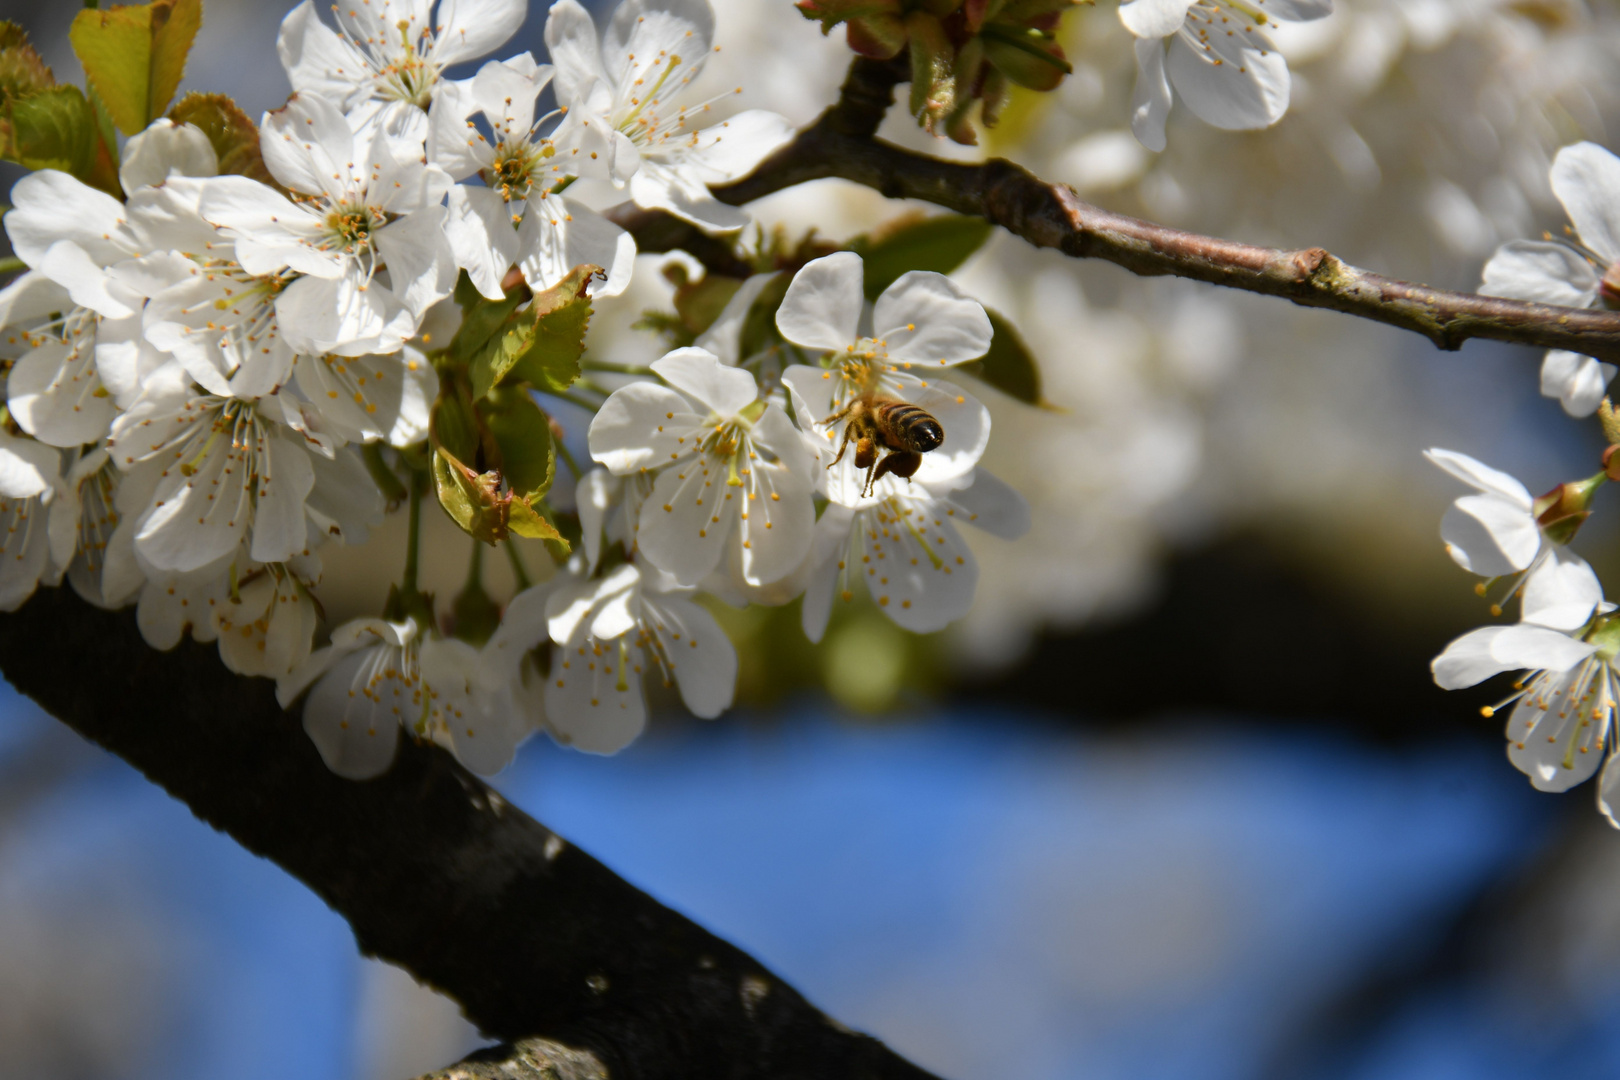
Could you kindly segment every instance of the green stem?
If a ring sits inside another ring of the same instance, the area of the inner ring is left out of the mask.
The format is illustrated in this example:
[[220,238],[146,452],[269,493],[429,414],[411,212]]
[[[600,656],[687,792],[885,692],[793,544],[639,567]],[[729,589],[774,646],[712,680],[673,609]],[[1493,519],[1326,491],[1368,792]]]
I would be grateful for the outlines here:
[[582,361],[582,369],[589,371],[598,371],[616,374],[651,376],[657,375],[650,367],[641,365],[624,365],[598,361]]
[[364,446],[362,452],[363,460],[372,479],[377,484],[390,508],[395,508],[408,497],[407,489],[393,469],[388,466],[381,453],[381,443],[371,443]]
[[508,556],[519,592],[526,590],[532,586],[532,581],[528,574],[515,544],[512,540],[508,539],[503,545]]
[[19,258],[14,256],[0,259],[0,274],[7,274],[27,269],[27,264]]
[[465,589],[481,588],[483,550],[486,546],[483,542],[474,540]]

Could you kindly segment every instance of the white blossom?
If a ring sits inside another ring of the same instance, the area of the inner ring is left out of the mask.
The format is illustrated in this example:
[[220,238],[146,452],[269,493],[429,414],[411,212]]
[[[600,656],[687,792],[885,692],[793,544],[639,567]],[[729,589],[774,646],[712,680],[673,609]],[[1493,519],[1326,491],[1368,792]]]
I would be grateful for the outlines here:
[[799,567],[808,551],[814,522],[812,456],[783,410],[760,399],[758,385],[747,371],[723,366],[713,355],[697,347],[673,351],[651,365],[668,386],[638,381],[613,392],[591,423],[589,437],[592,456],[617,475],[655,473],[653,489],[641,508],[635,544],[650,562],[685,585],[695,585],[716,568],[733,530],[741,534],[743,576],[750,584],[763,585],[780,579]]
[[964,522],[1006,539],[1016,539],[1029,530],[1030,510],[1023,497],[980,468],[959,488],[934,490],[923,484],[906,485],[890,476],[878,481],[878,495],[858,508],[830,502],[818,522],[802,612],[802,627],[812,642],[822,639],[835,597],[846,602],[853,600],[857,581],[895,624],[919,634],[937,631],[965,615],[971,605],[978,576],[977,562],[955,527]]
[[[789,342],[829,354],[820,367],[793,364],[781,376],[793,395],[795,418],[824,465],[832,462],[842,444],[846,419],[834,419],[855,400],[869,393],[908,402],[924,408],[943,427],[943,443],[925,455],[913,478],[920,483],[951,483],[971,472],[990,438],[990,416],[983,404],[956,385],[933,376],[933,370],[979,359],[989,348],[993,331],[982,307],[941,274],[916,270],[902,275],[879,296],[869,315],[864,314],[862,259],[846,251],[814,260],[801,269],[791,282],[776,316],[777,327]],[[832,501],[851,507],[869,504],[877,495],[864,495],[864,471],[855,469],[852,454],[845,454],[837,469],[823,473],[823,491]]]
[[[531,289],[541,292],[562,280],[576,266],[587,264],[603,267],[607,276],[590,284],[592,295],[615,296],[629,284],[636,248],[631,235],[585,205],[557,193],[568,179],[584,169],[576,163],[581,151],[539,134],[535,113],[536,98],[550,80],[552,70],[526,53],[507,61],[486,63],[473,79],[445,83],[430,112],[429,157],[457,181],[480,173],[486,186],[458,185],[450,189],[446,232],[456,260],[486,297],[499,300],[504,294],[500,284],[509,267],[517,265]],[[482,115],[492,135],[487,138],[473,121]]]
[[508,40],[522,24],[528,5],[522,0],[370,0],[332,7],[339,30],[335,32],[319,20],[312,0],[304,0],[283,19],[276,47],[295,93],[318,93],[331,99],[361,127],[416,134],[419,145],[425,111],[433,100],[444,67],[483,56]]
[[[1620,158],[1594,143],[1582,142],[1560,148],[1549,173],[1551,187],[1577,231],[1574,242],[1512,241],[1500,247],[1484,268],[1482,294],[1578,308],[1620,305]],[[1617,367],[1568,350],[1551,350],[1545,355],[1541,373],[1541,393],[1560,400],[1567,414],[1581,418],[1595,411]]]
[[452,290],[456,270],[443,232],[444,208],[440,205],[451,183],[442,170],[406,155],[377,132],[364,142],[352,132],[337,106],[313,93],[297,94],[283,108],[265,116],[260,134],[265,163],[277,180],[300,197],[296,203],[265,184],[242,176],[217,177],[204,185],[199,209],[205,219],[231,232],[236,262],[251,276],[293,272],[274,302],[281,334],[296,352],[313,355],[329,352],[352,356],[396,352],[415,334],[422,313]]
[[1442,520],[1441,535],[1449,555],[1464,569],[1487,578],[1512,577],[1510,592],[1520,594],[1522,618],[1528,622],[1564,630],[1579,628],[1590,618],[1595,600],[1591,591],[1597,587],[1597,578],[1585,560],[1549,538],[1538,521],[1532,497],[1524,486],[1511,476],[1457,452],[1435,448],[1424,452],[1429,460],[1478,492],[1457,498]]
[[754,109],[705,125],[713,99],[682,104],[680,100],[709,57],[715,20],[708,0],[622,0],[600,40],[589,12],[575,0],[560,0],[551,8],[544,36],[554,65],[558,100],[569,109],[569,125],[577,125],[581,148],[586,151],[581,174],[626,185],[637,206],[665,211],[714,231],[742,228],[749,220],[745,212],[714,200],[708,186],[742,177],[793,135],[792,127],[781,115]]
[[134,542],[141,555],[159,570],[196,571],[233,551],[246,536],[252,558],[260,563],[281,562],[305,551],[307,542],[305,503],[316,481],[308,443],[263,413],[259,404],[195,392],[177,364],[153,373],[132,409],[118,417],[109,437],[113,460],[126,474],[125,489],[151,494],[129,510],[136,515]]
[[[1524,621],[1514,625],[1484,627],[1457,638],[1432,662],[1435,683],[1446,689],[1466,688],[1505,671],[1523,671],[1505,701],[1481,711],[1489,718],[1513,703],[1506,727],[1509,760],[1541,791],[1563,792],[1596,774],[1610,743],[1616,705],[1620,698],[1620,674],[1615,665],[1620,649],[1620,621],[1608,614],[1612,609],[1593,580],[1589,588],[1588,603],[1600,615],[1571,632]],[[1613,825],[1620,792],[1620,770],[1614,769],[1612,752],[1597,794],[1599,808]]]
[[661,674],[666,686],[678,686],[683,702],[694,715],[711,720],[731,705],[737,672],[736,650],[710,614],[690,599],[690,590],[670,586],[628,562],[599,579],[568,582],[555,587],[547,599],[546,612],[553,648],[545,695],[547,725],[560,742],[594,753],[612,753],[633,741],[645,726],[646,710],[641,680],[649,668]]
[[15,437],[0,431],[0,611],[14,611],[33,594],[42,577],[50,575],[50,549],[46,506],[53,500],[61,467],[61,454],[56,450],[28,438]]
[[1165,127],[1175,92],[1200,119],[1215,127],[1234,130],[1262,128],[1278,121],[1288,108],[1292,83],[1286,62],[1265,31],[1278,20],[1299,21],[1318,19],[1332,12],[1332,0],[1128,0],[1119,6],[1120,19],[1136,38],[1135,49],[1139,70],[1132,106],[1132,130],[1143,145],[1157,152],[1166,148]]

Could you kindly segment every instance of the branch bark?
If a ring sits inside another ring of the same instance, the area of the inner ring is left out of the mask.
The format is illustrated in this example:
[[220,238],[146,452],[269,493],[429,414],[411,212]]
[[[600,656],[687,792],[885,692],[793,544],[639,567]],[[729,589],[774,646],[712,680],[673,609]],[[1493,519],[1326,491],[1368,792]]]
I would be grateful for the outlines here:
[[[0,614],[0,674],[57,718],[129,762],[211,825],[298,877],[350,923],[362,952],[394,962],[453,997],[484,1032],[510,1041],[541,1036],[562,1045],[547,1050],[528,1044],[460,1065],[460,1077],[545,1075],[583,1080],[595,1070],[619,1078],[794,1078],[928,1080],[929,1075],[872,1039],[839,1026],[752,958],[642,893],[517,809],[438,749],[406,742],[389,774],[360,784],[330,774],[293,716],[276,705],[271,681],[232,675],[212,650],[188,640],[167,654],[150,649],[138,632],[133,609],[112,613],[92,607],[67,589],[45,588],[14,614]],[[549,1062],[522,1073],[524,1059]]]
[[[892,101],[894,86],[910,77],[904,66],[858,58],[853,62],[837,103],[745,179],[713,190],[719,200],[738,206],[806,181],[836,177],[869,186],[890,198],[916,198],[999,225],[1036,247],[1057,249],[1072,257],[1104,259],[1142,276],[1172,275],[1289,300],[1303,306],[1325,308],[1420,333],[1441,349],[1455,350],[1472,337],[1573,351],[1620,364],[1620,311],[1575,309],[1438,289],[1388,278],[1350,265],[1321,248],[1274,249],[1177,230],[1099,208],[1083,201],[1068,185],[1048,183],[1008,160],[994,159],[976,165],[951,162],[912,152],[875,138],[878,124]],[[714,243],[697,229],[661,214],[627,207],[615,216],[647,252]]]

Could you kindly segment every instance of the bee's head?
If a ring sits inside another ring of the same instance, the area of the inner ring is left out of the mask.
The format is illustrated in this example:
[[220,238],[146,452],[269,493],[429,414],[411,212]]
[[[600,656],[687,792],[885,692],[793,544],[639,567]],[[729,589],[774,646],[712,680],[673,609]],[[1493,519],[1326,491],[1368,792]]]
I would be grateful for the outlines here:
[[937,420],[930,416],[920,420],[910,428],[910,434],[914,449],[918,452],[928,452],[940,446],[944,438],[943,428]]

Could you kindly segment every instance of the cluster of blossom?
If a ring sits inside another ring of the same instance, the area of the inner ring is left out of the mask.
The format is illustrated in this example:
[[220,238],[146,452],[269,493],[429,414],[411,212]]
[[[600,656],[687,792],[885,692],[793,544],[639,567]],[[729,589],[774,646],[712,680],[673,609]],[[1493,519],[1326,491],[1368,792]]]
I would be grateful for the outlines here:
[[[952,518],[1016,536],[1029,516],[1019,496],[976,466],[990,434],[986,408],[932,371],[982,357],[992,340],[986,312],[941,275],[913,271],[866,305],[861,260],[848,252],[814,261],[793,277],[776,321],[798,364],[740,354],[741,325],[768,278],[748,281],[697,348],[677,350],[605,399],[589,432],[598,468],[578,483],[583,546],[561,574],[517,594],[484,644],[460,640],[419,607],[341,624],[317,650],[321,543],[363,544],[386,511],[376,472],[419,461],[439,383],[424,326],[441,333],[459,272],[491,301],[506,296],[514,269],[538,293],[586,264],[603,268],[589,286],[597,300],[623,292],[633,271],[634,240],[600,212],[561,193],[575,181],[599,181],[712,232],[739,229],[748,218],[711,197],[708,185],[743,174],[792,134],[782,117],[756,110],[700,127],[710,102],[680,100],[710,53],[714,17],[705,0],[624,0],[602,35],[575,0],[554,4],[545,31],[554,67],[520,54],[453,82],[442,69],[499,47],[521,23],[525,4],[499,0],[449,5],[434,25],[428,3],[370,0],[324,24],[307,0],[285,18],[278,47],[295,94],[261,123],[259,146],[273,184],[221,172],[215,148],[199,128],[159,119],[123,148],[121,201],[62,172],[42,169],[17,183],[4,225],[26,272],[0,294],[8,363],[0,447],[0,605],[9,610],[65,575],[84,598],[108,608],[136,604],[141,631],[155,648],[212,640],[233,671],[275,678],[284,705],[304,699],[304,727],[331,768],[356,779],[387,770],[402,732],[442,743],[477,772],[501,769],[521,739],[544,724],[561,740],[601,753],[623,747],[643,726],[642,673],[656,668],[696,715],[712,718],[731,703],[738,662],[732,645],[695,596],[700,589],[728,603],[782,603],[803,594],[806,634],[819,639],[836,594],[850,600],[857,581],[899,626],[934,631],[966,612],[977,573]],[[841,449],[855,400],[923,408],[944,437],[911,474],[865,475]],[[537,119],[536,99],[550,85],[560,108]]]
[[[1603,766],[1596,802],[1609,822],[1620,828],[1620,772],[1616,712],[1620,699],[1620,621],[1590,566],[1566,547],[1590,513],[1594,494],[1611,478],[1612,446],[1601,471],[1583,480],[1566,483],[1535,500],[1515,478],[1453,451],[1430,450],[1430,460],[1477,490],[1457,500],[1441,524],[1447,550],[1461,567],[1490,580],[1478,588],[1482,595],[1504,578],[1503,596],[1519,598],[1519,622],[1478,628],[1454,641],[1432,663],[1436,682],[1447,690],[1468,687],[1507,671],[1521,672],[1505,702],[1482,710],[1488,718],[1513,703],[1506,729],[1509,759],[1541,790],[1561,792],[1588,779]],[[1584,142],[1561,148],[1552,163],[1550,184],[1574,224],[1567,241],[1514,241],[1504,245],[1485,266],[1483,292],[1570,307],[1613,303],[1620,274],[1620,158],[1595,144]],[[1616,368],[1591,358],[1556,349],[1543,359],[1540,387],[1572,416],[1585,417],[1598,410]],[[1502,603],[1492,603],[1492,614],[1502,614]],[[1620,434],[1607,422],[1606,435]]]

